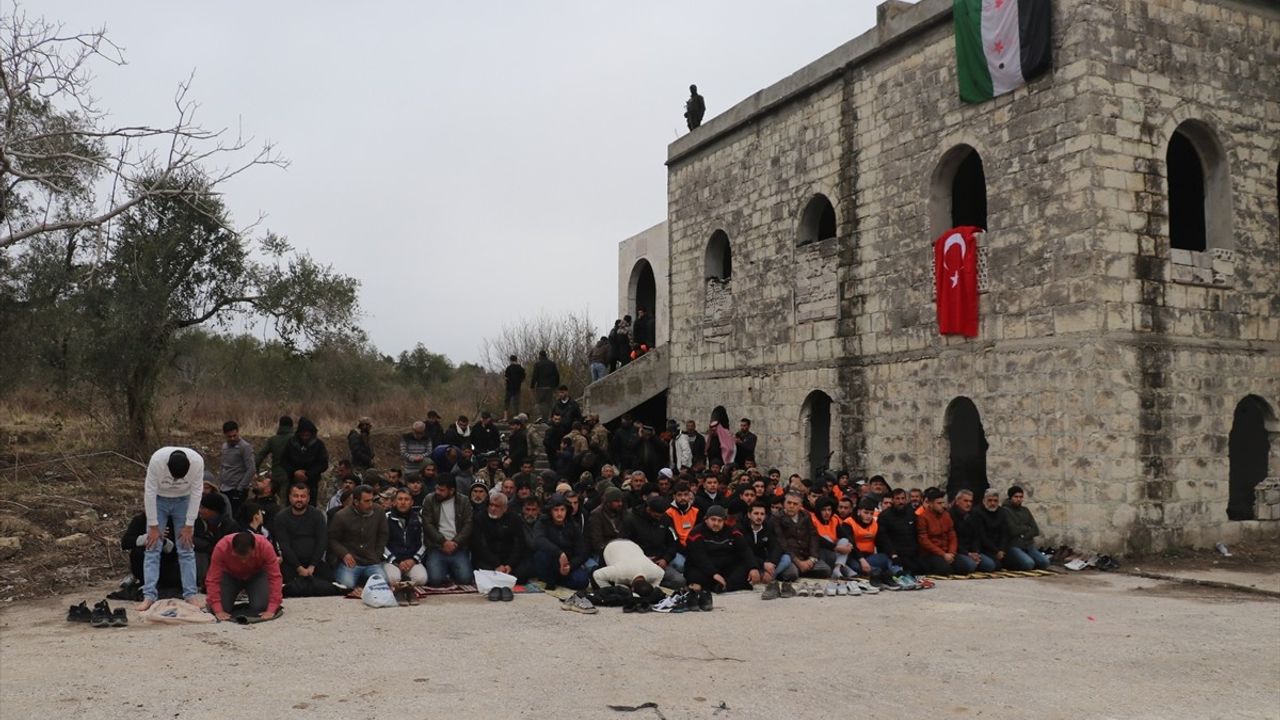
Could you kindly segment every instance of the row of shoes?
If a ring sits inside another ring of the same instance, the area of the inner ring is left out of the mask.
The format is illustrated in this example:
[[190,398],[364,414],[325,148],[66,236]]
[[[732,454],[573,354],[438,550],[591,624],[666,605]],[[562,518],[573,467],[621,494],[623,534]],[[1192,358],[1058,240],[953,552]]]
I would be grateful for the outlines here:
[[128,625],[128,619],[126,611],[123,607],[111,608],[105,598],[95,604],[91,610],[88,606],[86,601],[70,606],[66,618],[68,622],[87,623],[96,628],[107,627],[124,627]]
[[700,591],[684,590],[672,594],[653,606],[651,611],[662,613],[680,613],[692,611],[711,612],[714,607],[713,594],[705,589]]
[[512,589],[507,587],[494,587],[488,592],[486,597],[490,601],[512,601],[514,597]]

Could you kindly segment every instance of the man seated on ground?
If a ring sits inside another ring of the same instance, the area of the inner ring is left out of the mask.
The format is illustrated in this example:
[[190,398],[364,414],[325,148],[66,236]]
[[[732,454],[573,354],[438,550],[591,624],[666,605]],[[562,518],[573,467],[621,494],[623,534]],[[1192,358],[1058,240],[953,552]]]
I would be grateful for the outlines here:
[[675,484],[673,499],[666,511],[671,520],[675,532],[679,547],[676,558],[672,562],[678,571],[683,571],[683,567],[686,557],[687,537],[699,520],[699,510],[693,503],[693,492],[689,484],[683,480]]
[[719,593],[752,588],[748,576],[754,565],[754,554],[740,531],[726,525],[727,510],[719,505],[712,505],[707,510],[704,519],[690,534],[686,567],[686,577],[690,591],[703,593],[699,600],[701,610],[709,610],[711,603],[706,593],[710,592]]
[[270,475],[263,473],[255,477],[251,484],[247,500],[256,504],[262,511],[268,523],[270,523],[279,509],[279,504],[277,494],[282,489],[275,487],[275,482]]
[[809,515],[803,511],[804,498],[799,492],[790,491],[784,496],[783,511],[771,520],[771,533],[777,541],[773,561],[777,568],[776,575],[780,580],[792,581],[801,576],[827,579],[831,574],[831,568],[818,557],[818,539]]
[[975,572],[990,572],[996,569],[995,560],[981,554],[981,530],[977,523],[978,519],[973,510],[974,497],[972,491],[965,489],[958,492],[952,502],[950,511],[957,540],[957,552],[952,568],[953,572],[959,574],[969,574]]
[[421,514],[422,507],[426,500],[427,496],[427,491],[424,478],[419,474],[406,479],[405,485],[405,489],[409,492],[412,499],[412,511],[416,513]]
[[407,477],[419,474],[433,449],[433,443],[427,432],[427,424],[421,421],[417,421],[412,424],[410,432],[402,435],[399,445],[403,474]]
[[917,540],[919,551],[919,562],[922,572],[933,575],[949,575],[956,566],[958,543],[952,515],[947,511],[945,493],[936,488],[929,488],[924,495],[923,512],[917,516]]
[[352,506],[339,511],[334,515],[328,531],[328,556],[331,563],[336,563],[334,576],[337,583],[349,589],[361,587],[370,575],[382,573],[382,562],[388,535],[388,523],[384,514],[374,511],[374,489],[367,485],[360,485],[352,492]]
[[748,510],[742,523],[738,526],[752,552],[754,561],[748,576],[750,584],[770,584],[775,580],[777,567],[772,559],[775,555],[768,524],[769,510],[767,502],[757,501]]
[[304,482],[291,485],[289,492],[289,506],[287,510],[277,513],[273,522],[273,536],[279,549],[281,558],[281,572],[286,592],[291,596],[312,596],[327,590],[331,585],[331,573],[323,561],[328,542],[328,530],[325,514],[317,508],[310,505],[309,488]]
[[469,585],[473,583],[474,577],[468,550],[473,529],[474,512],[470,498],[459,496],[456,491],[456,481],[448,475],[438,478],[434,493],[423,506],[423,523],[428,551],[427,558],[427,571],[430,586],[439,587],[445,586],[451,582],[458,585]]
[[693,502],[698,509],[700,513],[705,513],[707,509],[713,505],[726,505],[727,503],[720,492],[720,486],[719,477],[709,474],[704,477],[702,484],[702,488],[695,494]]
[[543,580],[549,590],[562,586],[577,590],[585,588],[590,577],[588,572],[583,566],[587,559],[588,553],[585,540],[579,528],[569,521],[570,504],[564,496],[556,494],[549,501],[547,515],[539,520],[537,529],[533,556],[537,577]]
[[400,468],[388,468],[382,474],[386,488],[397,489],[404,487],[405,483],[403,473]]
[[[531,563],[534,544],[536,539],[537,525],[542,515],[543,503],[534,497],[528,497],[521,502],[520,511],[520,526],[522,531],[526,553],[526,563]],[[532,570],[529,575],[535,574]]]
[[483,456],[484,466],[475,473],[475,480],[483,483],[490,489],[500,486],[507,477],[501,468],[501,459],[496,451]]
[[477,517],[487,511],[489,492],[490,488],[486,483],[480,480],[476,480],[469,486],[469,495],[468,497],[473,517]]
[[350,490],[341,490],[339,496],[339,505],[335,507],[326,510],[327,523],[332,523],[333,517],[341,510],[351,506],[354,493],[354,488]]
[[590,513],[587,523],[587,538],[591,558],[589,570],[600,565],[604,546],[623,535],[624,507],[623,492],[610,484],[603,494],[602,503]]
[[221,504],[215,496],[202,496],[196,522],[194,526],[193,539],[196,558],[197,582],[198,584],[206,577],[212,554],[218,542],[224,537],[240,531],[240,527],[232,517],[223,515],[220,511]]
[[895,573],[888,555],[881,551],[880,544],[881,533],[876,512],[877,502],[870,497],[859,500],[856,514],[852,521],[843,525],[842,529],[846,530],[853,546],[847,567],[859,574],[870,578],[889,579]]
[[908,501],[908,492],[900,487],[890,493],[891,506],[881,511],[877,518],[878,529],[877,536],[877,544],[881,551],[888,556],[891,565],[899,567],[912,574],[921,572],[918,561],[917,516]]
[[424,586],[427,582],[427,570],[422,563],[426,552],[421,516],[412,510],[412,497],[406,488],[395,489],[390,509],[385,512],[388,529],[387,541],[384,553],[384,571],[386,579],[392,585],[405,581]]
[[[131,581],[125,589],[130,593],[130,599],[140,599],[144,572],[145,547],[147,538],[147,515],[142,511],[132,518],[121,538],[121,548],[128,553],[131,576]],[[181,581],[175,543],[176,536],[171,518],[162,532],[159,572],[156,585],[158,597],[177,597],[181,595]]]
[[524,530],[519,516],[508,511],[508,498],[497,489],[490,493],[487,510],[476,516],[472,533],[471,556],[475,568],[500,572],[515,576],[518,582],[524,582],[532,572],[532,568],[526,563],[527,553]]
[[1006,560],[1006,550],[1010,545],[1011,539],[1006,511],[1001,507],[999,491],[989,487],[984,494],[982,507],[971,512],[971,521],[977,529],[979,538],[979,552],[984,559],[990,561],[990,571],[1000,568]]
[[206,592],[210,609],[218,620],[231,620],[237,596],[242,591],[247,594],[248,604],[243,616],[269,620],[274,618],[281,605],[283,593],[280,566],[274,549],[267,538],[245,531],[221,538],[214,549],[206,583]]
[[624,492],[624,504],[628,510],[644,505],[646,495],[646,488],[648,484],[646,477],[643,471],[635,471],[626,477],[626,488]]
[[354,475],[349,475],[345,477],[340,476],[336,478],[337,482],[337,488],[326,505],[326,511],[341,507],[341,496],[344,491],[353,490],[359,484]]
[[839,519],[834,514],[835,504],[831,497],[821,496],[815,504],[815,512],[809,516],[814,528],[819,545],[818,556],[826,564],[835,570],[838,563],[843,564],[846,558],[845,554],[836,552],[836,546],[840,538],[839,528],[841,524]]
[[1008,488],[1007,499],[1004,505],[1010,538],[1005,564],[1009,569],[1025,571],[1035,569],[1047,569],[1051,561],[1035,547],[1035,539],[1041,533],[1031,511],[1024,506],[1025,494],[1023,488],[1015,485]]

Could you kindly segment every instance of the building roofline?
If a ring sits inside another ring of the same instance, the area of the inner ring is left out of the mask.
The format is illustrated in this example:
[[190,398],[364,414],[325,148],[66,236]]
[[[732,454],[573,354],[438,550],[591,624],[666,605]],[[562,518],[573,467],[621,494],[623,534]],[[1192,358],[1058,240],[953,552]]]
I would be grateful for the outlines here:
[[772,112],[796,98],[829,82],[850,67],[866,62],[883,52],[901,45],[952,16],[952,0],[922,0],[914,5],[898,0],[888,0],[877,7],[877,25],[779,81],[751,95],[696,129],[669,144],[666,165],[671,166],[761,117]]

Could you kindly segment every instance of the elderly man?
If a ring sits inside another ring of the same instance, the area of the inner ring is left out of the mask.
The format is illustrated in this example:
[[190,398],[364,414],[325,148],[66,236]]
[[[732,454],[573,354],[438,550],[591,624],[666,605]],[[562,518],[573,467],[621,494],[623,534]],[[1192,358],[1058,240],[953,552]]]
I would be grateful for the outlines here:
[[490,493],[486,511],[476,516],[472,536],[471,554],[474,566],[479,569],[496,571],[516,576],[520,583],[528,577],[519,573],[528,571],[525,561],[528,552],[521,520],[517,513],[508,512],[509,499],[502,492],[495,490]]
[[831,577],[831,567],[818,558],[819,545],[817,535],[809,516],[803,509],[803,498],[798,492],[788,491],[784,497],[783,512],[772,519],[770,533],[776,541],[774,555],[771,559],[776,567],[775,575],[779,580],[794,581],[801,575],[825,579]]
[[433,495],[427,501],[422,510],[423,525],[428,549],[427,570],[431,586],[444,586],[450,582],[460,585],[468,585],[475,581],[468,549],[473,529],[473,512],[470,498],[458,495],[456,481],[448,475],[439,478]]
[[973,491],[962,489],[954,497],[950,511],[957,540],[957,552],[952,564],[952,571],[957,574],[969,574],[975,572],[990,572],[996,569],[995,560],[982,554],[982,535],[977,516],[973,511],[974,499]]
[[427,433],[426,423],[419,421],[413,423],[410,432],[401,436],[399,447],[404,477],[410,477],[420,473],[427,458],[431,455],[433,444]]
[[329,560],[336,563],[334,580],[344,587],[353,588],[361,586],[370,575],[382,572],[382,562],[388,536],[388,524],[384,513],[374,512],[374,489],[367,485],[360,485],[353,491],[351,505],[338,511],[333,517],[328,531]]
[[176,543],[183,598],[191,604],[200,605],[194,598],[198,593],[194,547],[194,526],[202,496],[204,472],[204,460],[197,451],[188,448],[164,447],[153,453],[148,464],[144,486],[144,507],[147,529],[143,568],[143,601],[137,608],[140,613],[150,608],[158,598],[157,583],[159,578],[161,554],[164,544],[163,529],[170,524],[179,531]]

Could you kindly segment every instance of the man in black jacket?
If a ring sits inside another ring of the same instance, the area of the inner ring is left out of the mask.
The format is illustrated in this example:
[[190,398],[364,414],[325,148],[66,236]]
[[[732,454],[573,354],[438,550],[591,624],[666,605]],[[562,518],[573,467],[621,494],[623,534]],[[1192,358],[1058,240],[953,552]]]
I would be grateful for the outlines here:
[[240,530],[233,518],[220,512],[222,505],[217,497],[205,494],[201,499],[197,519],[194,524],[193,539],[197,572],[197,585],[203,587],[205,578],[214,548],[223,537],[234,534]]
[[770,511],[766,503],[758,501],[747,510],[745,520],[739,528],[752,552],[754,560],[752,568],[748,573],[749,582],[756,584],[760,583],[769,584],[775,580],[776,566],[772,558],[780,554],[776,550],[767,520]]
[[531,373],[530,384],[535,396],[535,406],[542,418],[548,417],[550,413],[554,390],[560,385],[560,375],[556,363],[548,358],[546,351],[542,349]]
[[984,492],[983,506],[972,513],[972,520],[979,530],[979,551],[985,560],[991,560],[992,570],[1003,565],[1007,549],[1011,546],[1011,533],[1006,510],[1000,506],[1000,492],[993,488],[989,488]]
[[908,492],[900,487],[892,491],[891,497],[892,507],[882,510],[877,519],[878,526],[877,541],[882,551],[889,556],[891,564],[902,568],[909,573],[917,574],[923,571],[918,559],[917,531],[916,527],[917,517],[914,509],[908,500]]
[[387,541],[384,556],[384,570],[388,583],[394,585],[405,579],[415,585],[426,585],[428,580],[427,570],[423,563],[426,553],[421,515],[413,511],[413,496],[407,489],[399,488],[395,493],[391,509],[386,512],[388,527]]
[[504,371],[505,390],[504,395],[504,409],[503,420],[506,421],[520,413],[520,392],[526,376],[525,370],[518,362],[517,355],[510,355],[509,364]]
[[622,536],[640,546],[646,556],[664,570],[661,586],[672,589],[684,587],[686,583],[684,576],[672,566],[672,562],[679,551],[679,547],[671,518],[665,511],[670,505],[669,501],[656,495],[647,499],[644,504],[625,513],[623,519]]
[[519,468],[523,473],[523,465],[527,462],[531,462],[532,453],[524,415],[518,415],[510,421],[511,432],[508,438],[508,456],[510,460],[510,467],[514,469]]
[[362,472],[374,467],[374,453],[371,442],[371,419],[367,417],[361,417],[356,428],[350,431],[347,437],[351,463],[357,471]]
[[743,417],[740,421],[740,430],[734,435],[737,449],[734,462],[737,466],[745,466],[747,462],[755,463],[755,455],[757,443],[757,436],[751,430],[751,420]]
[[[750,589],[748,575],[754,564],[754,555],[741,532],[726,525],[727,510],[722,506],[712,505],[699,525],[694,528],[689,537],[687,547],[686,575],[690,590],[697,592],[721,592]],[[709,602],[704,594],[701,599],[703,603],[702,609],[709,609]]]
[[584,566],[588,553],[583,533],[578,525],[568,521],[570,504],[563,495],[556,494],[549,501],[548,514],[538,521],[534,546],[534,561],[538,577],[546,583],[548,590],[562,585],[577,590],[585,589],[589,580],[589,573]]
[[497,451],[500,446],[500,435],[498,429],[494,424],[490,412],[486,410],[480,413],[480,421],[472,427],[472,442],[476,455],[483,455]]
[[981,554],[981,531],[973,510],[973,492],[967,489],[961,489],[952,502],[950,510],[957,538],[957,550],[953,567],[955,574],[968,574],[974,572],[993,572],[996,568],[994,560]]
[[308,485],[310,493],[310,503],[315,506],[318,501],[319,485],[322,474],[329,469],[329,457],[324,442],[318,438],[316,425],[304,417],[298,420],[296,432],[290,439],[285,451],[284,463],[289,483],[304,482]]
[[313,596],[320,594],[333,594],[330,568],[323,560],[327,545],[327,520],[324,512],[309,504],[309,490],[305,483],[294,483],[288,493],[289,506],[287,510],[276,513],[272,523],[272,538],[278,545],[282,559],[281,566],[284,594],[289,597]]
[[486,512],[477,515],[473,529],[471,549],[473,564],[477,569],[490,570],[516,576],[518,582],[524,582],[528,577],[529,568],[525,562],[527,554],[524,531],[520,517],[516,513],[507,512],[508,500],[500,491],[494,491],[489,494]]

